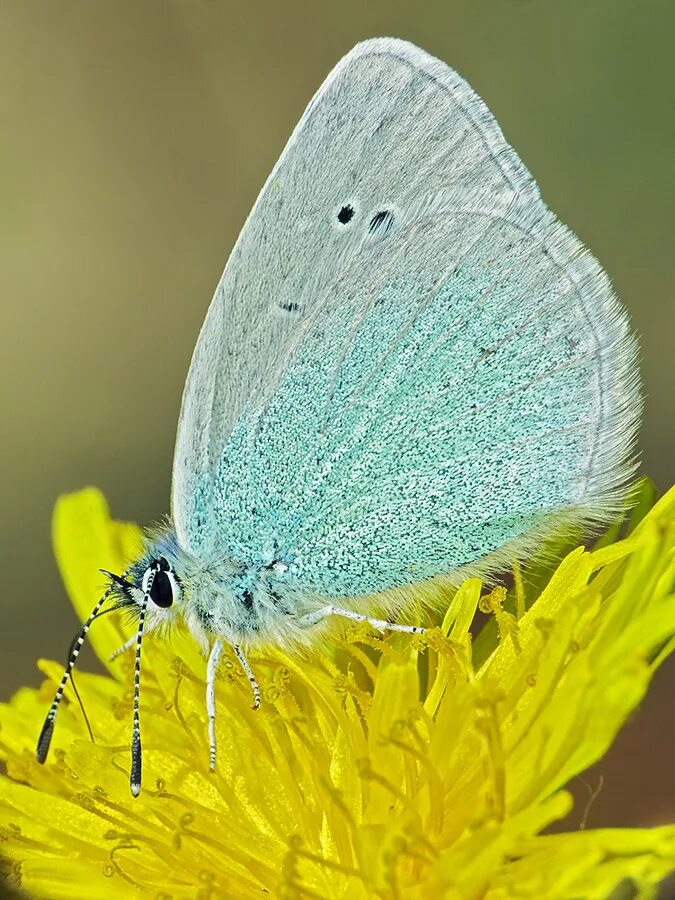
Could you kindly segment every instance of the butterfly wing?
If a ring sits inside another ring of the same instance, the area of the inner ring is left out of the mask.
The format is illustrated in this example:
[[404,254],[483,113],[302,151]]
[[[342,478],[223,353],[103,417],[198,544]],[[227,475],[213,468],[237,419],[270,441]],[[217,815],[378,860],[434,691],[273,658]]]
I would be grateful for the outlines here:
[[627,476],[639,405],[634,342],[607,279],[596,262],[542,204],[536,186],[482,102],[450,68],[405,42],[383,39],[359,44],[334,70],[310,104],[258,200],[226,268],[199,339],[184,396],[174,466],[173,512],[180,542],[193,552],[215,547],[243,559],[289,558],[308,587],[329,595],[365,594],[437,576],[472,562],[548,523],[554,513],[591,519],[606,516]]
[[212,515],[214,473],[241,409],[278,368],[277,362],[347,262],[358,252],[363,225],[394,200],[408,208],[450,185],[474,198],[479,195],[537,197],[536,187],[518,159],[506,144],[489,112],[468,86],[446,66],[406,42],[384,39],[360,43],[336,66],[309,105],[265,185],[241,233],[216,290],[195,350],[183,397],[174,458],[172,494],[172,512],[181,545],[195,551],[214,542]]

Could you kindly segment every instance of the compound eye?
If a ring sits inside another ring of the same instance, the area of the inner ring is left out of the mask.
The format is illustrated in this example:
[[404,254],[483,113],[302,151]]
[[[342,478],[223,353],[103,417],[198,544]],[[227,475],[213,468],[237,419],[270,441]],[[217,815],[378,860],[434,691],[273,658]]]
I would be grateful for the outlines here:
[[150,598],[158,607],[167,608],[172,605],[174,598],[172,586],[168,573],[160,570],[155,575],[150,592]]
[[177,577],[166,560],[162,558],[153,563],[146,571],[143,581],[142,589],[146,592],[151,573],[155,573],[150,590],[150,598],[159,608],[169,608],[182,592]]

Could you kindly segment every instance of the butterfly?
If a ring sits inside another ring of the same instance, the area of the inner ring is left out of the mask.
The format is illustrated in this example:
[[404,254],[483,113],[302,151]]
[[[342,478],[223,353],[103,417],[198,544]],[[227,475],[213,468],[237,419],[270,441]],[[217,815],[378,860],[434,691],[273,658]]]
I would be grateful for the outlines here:
[[260,702],[259,687],[244,652],[251,646],[313,641],[334,616],[369,622],[380,630],[422,631],[404,620],[434,595],[430,587],[456,584],[468,574],[494,572],[560,526],[604,522],[617,509],[634,468],[633,452],[641,405],[636,342],[604,271],[576,237],[545,207],[536,184],[480,98],[454,70],[411,44],[394,38],[361,42],[338,63],[307,107],[244,225],[213,298],[192,359],[182,402],[173,469],[170,523],[148,531],[143,555],[121,575],[106,573],[111,582],[73,644],[65,672],[39,738],[37,759],[45,762],[60,701],[88,629],[104,608],[131,608],[137,621],[136,633],[121,650],[135,648],[135,679],[130,786],[134,796],[142,789],[139,692],[143,635],[182,621],[208,652],[207,702],[211,768],[216,767],[215,676],[224,645],[231,645],[251,683],[254,709]]

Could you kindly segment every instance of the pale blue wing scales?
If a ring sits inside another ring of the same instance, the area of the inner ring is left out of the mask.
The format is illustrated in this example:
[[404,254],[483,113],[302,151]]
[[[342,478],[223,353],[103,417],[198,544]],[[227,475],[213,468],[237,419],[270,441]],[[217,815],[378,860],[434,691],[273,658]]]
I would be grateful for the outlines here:
[[[448,68],[401,41],[362,44],[339,65],[308,109],[250,219],[222,282],[218,305],[225,336],[207,331],[193,363],[183,411],[204,384],[211,402],[191,413],[208,421],[198,433],[208,444],[193,454],[190,435],[183,440],[188,460],[199,460],[173,494],[180,539],[193,548],[210,546],[254,564],[276,556],[294,560],[306,589],[334,595],[365,594],[450,572],[565,516],[598,521],[609,514],[628,475],[639,405],[634,342],[605,274],[578,241],[545,209],[529,176],[479,99]],[[331,229],[325,215],[345,200],[354,204],[358,217],[349,236]],[[299,297],[296,319],[279,319],[277,298]],[[367,224],[376,210],[392,211],[393,227],[371,231]],[[302,209],[273,200],[272,189],[307,199]],[[221,384],[235,359],[245,361],[229,388]],[[201,377],[202,369],[213,371],[216,358],[223,371],[214,381]],[[258,251],[261,271],[246,257]],[[255,336],[252,349],[238,343]]]
[[[226,518],[219,523],[235,554],[250,553],[261,535],[274,536],[281,553],[299,559],[306,582],[320,592],[348,595],[368,593],[443,574],[478,559],[543,524],[548,516],[565,511],[579,519],[603,519],[618,499],[615,490],[625,479],[638,402],[632,340],[602,270],[544,208],[502,216],[483,213],[481,227],[470,223],[477,218],[452,212],[463,224],[464,243],[454,256],[445,249],[445,219],[437,216],[434,228],[419,222],[378,254],[387,278],[364,312],[349,304],[351,283],[338,288],[304,341],[261,416],[257,411],[240,424],[243,441],[223,460],[222,475],[235,490],[228,503],[228,517],[236,508],[237,534],[230,535]],[[412,237],[424,233],[429,271],[422,273]],[[443,272],[449,260],[452,274],[428,286],[432,271]],[[407,325],[388,308],[397,303],[406,307]],[[363,257],[364,275],[372,261]]]
[[[223,273],[197,344],[185,388],[174,457],[172,507],[179,543],[197,553],[215,545],[219,539],[213,512],[224,501],[214,482],[215,472],[244,403],[274,383],[287,353],[314,310],[320,308],[336,279],[347,278],[354,259],[380,238],[367,227],[379,211],[394,210],[394,229],[418,206],[451,187],[465,204],[480,204],[484,196],[505,206],[515,197],[537,199],[536,186],[501,134],[489,112],[464,81],[443,64],[406,42],[380,38],[360,44],[338,64],[311,102],[260,195]],[[335,214],[346,204],[354,205],[354,219],[347,228],[339,227]],[[371,271],[360,290],[373,293],[376,288],[378,271]]]

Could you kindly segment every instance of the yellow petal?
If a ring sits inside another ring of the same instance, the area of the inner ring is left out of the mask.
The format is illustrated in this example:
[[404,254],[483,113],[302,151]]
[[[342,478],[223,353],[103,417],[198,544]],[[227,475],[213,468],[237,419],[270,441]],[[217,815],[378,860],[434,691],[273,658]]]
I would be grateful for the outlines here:
[[[216,686],[218,768],[209,772],[203,654],[189,635],[150,636],[144,650],[141,720],[144,752],[143,791],[137,800],[128,791],[132,661],[124,658],[111,667],[115,677],[80,674],[79,687],[94,729],[95,745],[90,742],[77,704],[66,694],[46,766],[36,763],[32,746],[62,668],[57,662],[39,663],[48,680],[37,692],[26,688],[0,708],[0,753],[8,773],[0,779],[0,838],[10,875],[32,898],[262,897],[406,900],[531,897],[558,900],[605,898],[627,877],[646,895],[675,865],[675,827],[540,834],[570,810],[571,798],[561,787],[603,755],[646,691],[656,666],[675,648],[675,490],[623,541],[617,525],[592,553],[579,548],[565,555],[534,603],[528,568],[505,599],[501,589],[482,598],[492,622],[475,644],[470,633],[483,586],[474,578],[447,597],[445,618],[419,642],[398,634],[383,640],[366,630],[349,632],[300,655],[264,647],[250,659],[263,689],[263,708],[251,711],[248,683],[231,653],[225,653]],[[101,565],[119,572],[137,549],[139,529],[110,521],[102,495],[91,489],[60,501],[55,514],[55,545],[66,584],[81,617],[90,611],[102,586],[94,572]],[[103,657],[123,638],[116,624],[105,617],[91,629]]]

